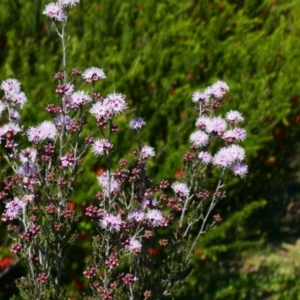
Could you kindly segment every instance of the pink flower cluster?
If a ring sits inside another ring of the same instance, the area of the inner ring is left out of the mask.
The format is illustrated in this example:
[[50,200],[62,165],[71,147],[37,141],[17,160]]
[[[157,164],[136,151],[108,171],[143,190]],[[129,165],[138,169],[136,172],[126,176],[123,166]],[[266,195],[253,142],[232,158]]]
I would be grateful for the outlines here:
[[[248,171],[247,165],[243,163],[245,157],[245,153],[244,149],[235,143],[243,141],[246,139],[246,130],[236,125],[244,120],[241,114],[237,111],[232,110],[228,112],[224,118],[217,116],[212,116],[205,113],[209,111],[215,111],[218,107],[220,102],[229,90],[228,85],[224,82],[218,81],[203,92],[195,92],[192,97],[192,101],[199,104],[199,116],[196,122],[197,131],[191,134],[190,141],[194,149],[198,149],[198,158],[201,163],[205,165],[212,164],[223,169],[230,168],[234,174],[243,177]],[[217,138],[222,139],[225,143],[225,147],[221,148],[218,152],[213,155],[207,150],[211,141]]]

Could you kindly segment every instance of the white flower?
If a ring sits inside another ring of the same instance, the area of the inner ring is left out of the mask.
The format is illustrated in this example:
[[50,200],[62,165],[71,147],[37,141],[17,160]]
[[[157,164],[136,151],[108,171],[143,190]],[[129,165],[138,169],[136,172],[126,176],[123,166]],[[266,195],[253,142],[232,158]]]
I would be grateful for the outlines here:
[[84,105],[92,100],[91,98],[86,92],[82,91],[76,91],[78,92],[74,92],[71,96],[69,104],[72,108],[78,108],[80,106]]
[[64,21],[67,17],[65,13],[61,4],[59,3],[51,3],[47,4],[43,12],[43,14],[44,14],[50,18],[57,21],[61,21],[60,22]]
[[6,133],[10,131],[13,132],[14,136],[17,133],[22,131],[20,127],[19,126],[19,125],[13,123],[10,123],[6,124],[1,127],[0,128],[0,137],[4,136]]
[[98,139],[94,141],[92,145],[92,151],[96,156],[100,156],[104,154],[109,154],[109,151],[107,151],[113,147],[113,145],[106,139]]
[[19,81],[11,78],[6,80],[1,83],[1,90],[3,90],[6,94],[15,93],[19,93],[20,91],[20,85],[21,85]]
[[209,165],[207,164],[211,163],[212,159],[212,155],[209,152],[205,151],[201,151],[198,156],[198,157],[202,162],[204,164]]
[[107,78],[106,77],[106,76],[102,69],[100,69],[96,67],[92,67],[90,68],[85,70],[82,74],[83,80],[84,78],[87,82],[98,81],[101,79]]
[[209,133],[215,133],[219,135],[222,135],[225,131],[227,126],[226,122],[223,118],[219,117],[213,117],[207,125],[206,131]]
[[120,227],[122,222],[121,217],[120,215],[115,216],[115,215],[107,213],[108,214],[105,214],[99,222],[101,227],[110,231],[111,232],[113,232],[120,231]]
[[206,146],[208,144],[209,140],[209,136],[204,132],[200,130],[197,131],[191,134],[190,139],[191,142],[194,146],[199,147]]
[[142,245],[139,241],[133,238],[130,238],[129,245],[128,243],[127,248],[130,252],[139,253],[141,251]]
[[31,162],[35,162],[37,153],[37,150],[33,148],[27,148],[23,150],[22,150],[20,154],[19,153],[19,158],[22,163]]
[[226,120],[230,122],[232,124],[236,124],[236,123],[244,121],[244,119],[241,114],[237,111],[230,110],[232,111],[227,112],[226,116]]
[[155,156],[155,151],[152,147],[148,146],[143,146],[141,150],[141,159],[148,159]]
[[63,6],[66,7],[72,7],[77,5],[80,1],[78,0],[59,0],[58,3]]
[[192,102],[196,103],[199,102],[203,102],[207,103],[209,100],[209,95],[207,93],[203,92],[201,92],[197,91],[193,93],[192,98]]
[[189,191],[188,186],[184,183],[177,182],[173,183],[171,187],[174,191],[174,192],[180,196],[183,196],[188,197],[189,195]]
[[117,93],[114,92],[106,96],[106,97],[103,101],[103,105],[105,105],[110,108],[113,114],[116,115],[124,111],[127,107],[127,105],[125,101],[125,96],[121,94]]
[[115,192],[119,190],[119,185],[117,181],[114,178],[113,174],[110,174],[110,177],[108,171],[104,172],[104,173],[97,177],[98,181],[99,184],[101,185],[106,196],[109,196],[110,193]]
[[48,138],[53,140],[56,136],[57,131],[56,127],[52,122],[48,121],[45,121],[36,127],[32,127],[27,130],[27,132],[28,140],[35,143],[42,141]]
[[146,218],[152,225],[152,226],[156,227],[161,225],[161,223],[165,220],[163,216],[161,211],[156,209],[151,209],[153,210],[149,210],[146,214]]

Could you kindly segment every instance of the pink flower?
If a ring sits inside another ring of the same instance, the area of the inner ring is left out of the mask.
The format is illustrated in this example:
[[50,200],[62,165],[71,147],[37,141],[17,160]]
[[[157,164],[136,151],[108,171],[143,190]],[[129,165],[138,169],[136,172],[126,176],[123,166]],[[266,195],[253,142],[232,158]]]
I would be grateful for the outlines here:
[[156,209],[151,209],[153,210],[149,210],[146,214],[146,218],[152,225],[152,226],[156,227],[161,225],[161,223],[165,220],[163,216],[161,211]]
[[92,100],[91,98],[86,92],[82,91],[78,91],[74,93],[71,96],[70,100],[68,104],[71,108],[77,108],[83,105],[84,105]]
[[6,93],[4,94],[19,93],[20,91],[20,87],[21,83],[17,80],[11,78],[6,80],[1,83],[1,87],[0,88]]
[[14,200],[11,201],[5,204],[6,211],[3,213],[10,219],[8,220],[12,220],[15,219],[20,211],[25,207],[25,203],[20,200],[19,198],[15,197]]
[[141,150],[140,156],[141,154],[141,159],[146,160],[144,159],[148,159],[155,156],[155,152],[153,148],[149,146],[143,146]]
[[217,152],[213,158],[213,164],[217,166],[226,168],[231,166],[233,163],[238,162],[243,160],[245,156],[245,152],[243,148],[237,145],[230,145],[232,146],[222,148]]
[[102,118],[106,120],[112,117],[113,114],[112,113],[111,107],[101,102],[96,102],[98,103],[93,104],[90,110],[89,111],[92,115],[96,117],[97,120],[103,119]]
[[222,138],[226,140],[233,141],[241,141],[245,140],[246,136],[246,130],[237,127],[231,130],[226,131],[223,135]]
[[210,118],[206,116],[202,116],[198,118],[196,122],[195,126],[202,130],[205,130],[211,122],[211,118]]
[[139,241],[133,238],[130,238],[129,244],[128,244],[126,248],[131,252],[138,253],[141,251],[142,245]]
[[241,114],[237,111],[230,110],[232,111],[227,112],[226,116],[226,120],[230,122],[232,124],[236,124],[236,123],[244,121],[244,119]]
[[32,127],[27,130],[27,132],[28,140],[35,143],[48,139],[54,140],[55,137],[57,132],[56,127],[52,122],[48,121],[45,121],[36,127]]
[[208,144],[209,140],[209,136],[204,132],[200,130],[197,131],[191,134],[190,139],[190,140],[193,145],[194,146],[199,147],[206,146]]
[[96,156],[100,156],[104,154],[109,154],[109,150],[112,149],[113,145],[106,139],[98,139],[94,141],[92,145],[92,151]]
[[121,217],[120,215],[115,216],[115,215],[107,213],[102,218],[99,223],[102,228],[107,230],[111,232],[115,232],[120,231],[120,227],[122,222]]
[[225,94],[229,91],[229,87],[228,86],[225,82],[221,81],[217,81],[217,82],[213,84],[210,88],[210,94],[216,98],[221,99],[223,98]]
[[17,133],[22,131],[20,127],[19,126],[19,125],[13,123],[9,123],[7,124],[6,124],[1,127],[0,128],[0,137],[2,137],[7,134],[5,133],[11,132],[15,135]]
[[188,186],[184,183],[178,182],[174,182],[176,183],[173,183],[171,187],[177,195],[182,196],[188,197],[189,195],[189,191]]
[[123,110],[127,108],[127,105],[125,101],[125,96],[116,93],[112,93],[107,96],[103,101],[104,102],[98,102],[93,105],[90,110],[90,113],[95,116],[98,120],[102,118],[106,119],[106,120],[122,112],[123,112]]
[[61,22],[65,21],[67,17],[65,13],[61,4],[57,3],[51,3],[47,4],[43,12],[43,14],[44,14],[50,18],[56,21],[60,21]]
[[209,100],[209,95],[205,94],[207,93],[197,91],[193,93],[192,98],[192,102],[196,103],[199,102],[203,102],[207,103]]
[[212,117],[210,123],[207,124],[207,126],[206,131],[209,133],[214,133],[220,136],[221,135],[225,132],[227,125],[224,119],[220,117]]
[[17,253],[21,252],[23,247],[22,246],[20,243],[16,243],[14,244],[10,247],[10,251],[13,253]]
[[98,179],[98,183],[102,186],[103,191],[107,197],[110,193],[115,192],[119,190],[119,185],[117,181],[114,178],[113,174],[110,174],[110,177],[108,170],[96,178]]
[[19,158],[22,163],[25,163],[29,161],[31,162],[35,162],[37,153],[37,150],[33,148],[27,148],[23,150],[22,150],[20,154],[19,153]]
[[141,211],[133,211],[128,214],[128,218],[129,222],[135,222],[133,221],[139,222],[143,221],[145,218],[145,213]]
[[209,152],[205,151],[201,151],[198,156],[198,157],[202,162],[203,164],[207,165],[212,162],[212,156]]
[[88,82],[98,81],[102,79],[106,78],[106,76],[102,69],[100,69],[96,67],[92,67],[90,68],[85,70],[82,74],[83,79],[84,79]]
[[103,104],[109,107],[110,107],[111,110],[113,115],[116,115],[122,113],[127,107],[127,105],[125,101],[125,96],[114,92],[106,96],[107,97],[103,100]]

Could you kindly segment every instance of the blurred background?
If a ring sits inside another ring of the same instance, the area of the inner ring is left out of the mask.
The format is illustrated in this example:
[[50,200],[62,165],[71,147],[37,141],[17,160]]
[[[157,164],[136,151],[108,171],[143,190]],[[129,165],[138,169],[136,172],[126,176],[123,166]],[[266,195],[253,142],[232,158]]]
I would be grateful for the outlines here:
[[[284,0],[145,0],[141,1],[133,0],[81,0],[81,4],[71,10],[67,30],[70,37],[68,47],[68,70],[75,68],[81,70],[94,66],[102,68],[108,77],[96,86],[103,96],[115,91],[126,95],[130,108],[117,120],[121,130],[115,142],[115,161],[132,150],[132,136],[128,131],[128,122],[132,117],[141,116],[148,122],[143,140],[155,148],[157,155],[149,169],[155,181],[166,179],[175,180],[180,172],[182,154],[189,146],[189,135],[193,130],[196,117],[191,100],[192,93],[220,80],[227,82],[231,91],[220,111],[224,113],[231,109],[238,110],[243,114],[248,135],[245,144],[249,174],[245,178],[232,180],[227,186],[227,196],[214,211],[222,216],[222,220],[215,229],[202,237],[194,257],[195,271],[177,299],[300,299],[300,188],[299,181],[300,121],[300,1]],[[15,78],[20,81],[29,101],[23,110],[22,121],[26,128],[51,117],[44,108],[48,103],[55,103],[55,73],[61,70],[61,44],[51,23],[42,13],[45,5],[51,1],[39,0],[0,0],[0,80]],[[66,262],[68,276],[64,279],[67,288],[74,291],[74,299],[80,299],[86,285],[82,275],[86,257],[90,256],[91,225],[83,220],[80,224],[80,235]],[[0,223],[0,299],[7,299],[17,292],[13,281],[22,275],[22,268],[8,250],[11,242],[4,223]],[[70,200],[80,212],[88,204],[96,203],[94,195],[98,189],[95,176],[105,169],[105,162],[90,155],[86,159],[76,192]],[[97,136],[97,129],[91,126],[88,130],[91,135]],[[1,170],[8,167],[0,156]],[[1,212],[5,203],[0,203]]]

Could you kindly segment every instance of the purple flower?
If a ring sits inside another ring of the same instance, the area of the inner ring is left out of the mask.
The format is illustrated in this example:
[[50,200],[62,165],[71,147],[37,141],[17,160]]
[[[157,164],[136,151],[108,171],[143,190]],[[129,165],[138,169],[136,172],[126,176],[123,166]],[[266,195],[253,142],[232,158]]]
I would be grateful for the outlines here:
[[153,210],[149,210],[146,214],[146,218],[152,225],[152,226],[156,227],[161,225],[161,223],[165,220],[163,216],[161,211],[156,209],[151,209]]
[[230,122],[232,124],[236,124],[236,123],[244,121],[244,119],[241,114],[237,111],[230,110],[232,111],[227,112],[226,116],[226,120]]
[[173,183],[171,187],[174,191],[175,193],[181,197],[182,196],[188,197],[189,195],[189,191],[188,186],[184,183],[177,182]]
[[34,176],[36,172],[36,168],[35,164],[34,164],[31,162],[26,162],[24,163],[20,166],[18,170],[18,174],[27,176],[32,177]]
[[208,144],[209,140],[209,136],[204,132],[200,130],[197,131],[191,134],[190,139],[190,140],[193,145],[194,146],[199,147],[206,146]]
[[106,78],[106,76],[102,69],[100,69],[96,67],[92,67],[90,68],[85,70],[82,74],[83,79],[84,79],[88,82],[98,81],[102,79]]
[[25,207],[25,203],[20,200],[19,198],[15,197],[14,200],[11,201],[5,204],[6,211],[4,213],[6,217],[8,217],[9,220],[11,220],[15,219],[20,211],[21,210]]
[[92,145],[92,151],[96,156],[100,156],[104,154],[109,154],[109,150],[112,149],[113,145],[106,139],[98,139],[94,141]]
[[201,151],[198,156],[198,157],[202,162],[203,164],[207,165],[212,162],[212,156],[209,152],[205,151]]
[[232,170],[234,174],[240,176],[240,177],[244,177],[248,172],[248,168],[247,165],[240,162],[235,163],[232,167]]
[[146,122],[142,119],[144,118],[139,117],[135,117],[137,118],[132,119],[129,124],[130,129],[135,130],[141,129],[142,127],[146,125]]
[[56,21],[60,21],[61,22],[65,21],[67,17],[65,13],[61,4],[59,3],[51,3],[47,4],[43,12],[43,14],[44,14],[50,18]]
[[146,160],[144,159],[148,159],[155,156],[155,152],[153,148],[149,146],[143,146],[140,153],[141,157],[141,159]]
[[115,215],[107,213],[108,214],[105,214],[99,222],[101,227],[111,232],[115,232],[120,231],[120,227],[122,222],[120,215],[115,216]]
[[144,210],[148,207],[152,207],[157,205],[157,201],[156,198],[151,198],[149,199],[144,199],[141,204],[142,209],[144,209]]
[[[9,117],[10,121],[12,121],[14,123],[18,123],[20,119],[20,115],[18,111],[12,109],[12,110],[9,111]],[[2,112],[1,111],[1,106],[0,109],[0,117]]]
[[54,124],[58,127],[62,127],[64,123],[67,130],[71,130],[70,129],[73,124],[75,124],[73,120],[68,116],[67,115],[63,116],[62,114],[58,116],[54,119]]
[[75,161],[74,157],[74,153],[72,152],[70,152],[65,155],[66,156],[61,157],[61,165],[64,167],[69,167],[74,165]]

